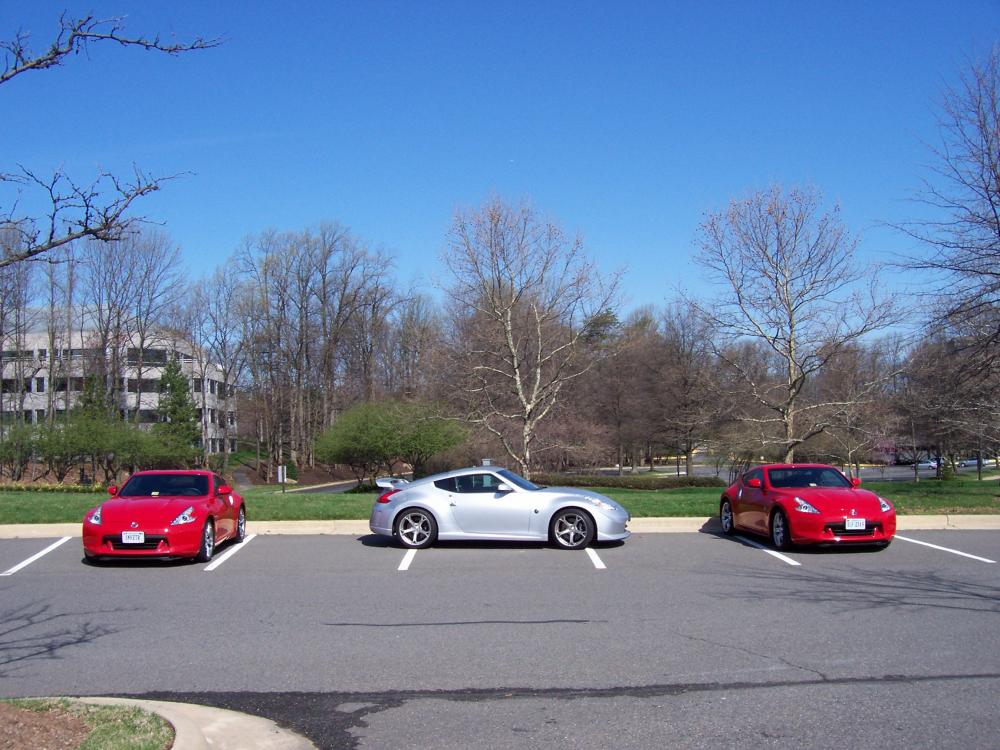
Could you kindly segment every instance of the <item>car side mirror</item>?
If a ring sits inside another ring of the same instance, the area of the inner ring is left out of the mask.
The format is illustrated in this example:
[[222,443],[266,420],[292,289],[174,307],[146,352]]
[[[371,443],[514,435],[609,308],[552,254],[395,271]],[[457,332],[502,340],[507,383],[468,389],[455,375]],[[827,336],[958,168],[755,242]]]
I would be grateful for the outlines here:
[[221,495],[227,495],[232,493],[232,487],[228,485],[221,485],[216,489],[216,494]]
[[862,482],[861,478],[859,477],[852,477],[850,480],[852,487],[856,488],[857,487],[861,486]]
[[762,489],[762,483],[760,479],[756,478],[752,478],[747,481],[747,486],[751,488],[758,489]]
[[112,485],[107,488],[107,490],[110,496],[114,496],[116,495],[118,490],[117,486]]
[[502,483],[497,486],[496,491],[498,493],[507,493],[512,491],[512,487],[504,483]]

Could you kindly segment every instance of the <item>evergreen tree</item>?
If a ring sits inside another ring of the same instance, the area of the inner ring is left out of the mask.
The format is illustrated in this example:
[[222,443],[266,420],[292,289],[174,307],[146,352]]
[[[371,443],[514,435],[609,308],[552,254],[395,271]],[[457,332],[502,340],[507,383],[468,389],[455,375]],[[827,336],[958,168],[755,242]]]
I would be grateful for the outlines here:
[[188,378],[181,372],[179,363],[175,360],[170,360],[166,365],[161,376],[159,405],[157,410],[160,421],[153,426],[153,433],[163,444],[166,451],[165,459],[169,462],[182,464],[188,466],[197,463],[199,452],[197,445],[201,432],[195,404],[190,394]]

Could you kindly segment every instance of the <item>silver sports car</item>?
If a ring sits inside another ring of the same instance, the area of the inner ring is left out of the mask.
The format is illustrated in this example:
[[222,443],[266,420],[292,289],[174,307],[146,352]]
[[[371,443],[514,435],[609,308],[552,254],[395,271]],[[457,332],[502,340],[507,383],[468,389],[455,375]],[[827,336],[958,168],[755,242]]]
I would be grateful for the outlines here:
[[625,529],[631,515],[614,501],[598,493],[578,488],[541,487],[503,468],[483,466],[456,470],[431,476],[409,483],[396,478],[377,481],[386,490],[374,503],[369,528],[376,534],[395,537],[405,547],[424,548],[438,540],[472,540],[551,541],[562,549],[582,549],[594,541],[625,540],[631,533]]

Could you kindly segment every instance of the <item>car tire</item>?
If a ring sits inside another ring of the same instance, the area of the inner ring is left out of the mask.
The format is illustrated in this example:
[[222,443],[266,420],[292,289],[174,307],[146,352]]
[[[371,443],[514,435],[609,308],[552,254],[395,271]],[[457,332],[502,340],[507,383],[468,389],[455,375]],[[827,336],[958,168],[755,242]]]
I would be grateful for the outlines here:
[[735,521],[731,503],[727,498],[723,498],[720,504],[720,521],[723,534],[727,536],[731,536],[735,534]]
[[772,546],[779,551],[791,549],[791,542],[790,529],[787,515],[782,509],[778,508],[772,514],[770,520],[770,534]]
[[562,549],[577,550],[587,547],[595,537],[595,525],[593,519],[586,513],[576,508],[567,508],[559,511],[551,519],[549,528],[550,532],[550,538],[556,546]]
[[241,506],[238,513],[234,539],[236,543],[241,543],[245,540],[246,534],[246,515],[244,506]]
[[420,549],[431,546],[437,538],[438,529],[436,521],[432,514],[422,509],[414,508],[404,510],[399,513],[395,522],[394,535],[405,548]]
[[215,529],[213,519],[207,519],[201,535],[201,545],[198,553],[196,557],[197,562],[205,563],[210,562],[214,554],[215,546]]

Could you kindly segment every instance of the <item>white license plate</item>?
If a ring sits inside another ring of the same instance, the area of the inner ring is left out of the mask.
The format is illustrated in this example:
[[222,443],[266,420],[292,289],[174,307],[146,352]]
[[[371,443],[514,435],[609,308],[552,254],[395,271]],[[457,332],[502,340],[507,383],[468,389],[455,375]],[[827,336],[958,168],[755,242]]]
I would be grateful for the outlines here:
[[144,532],[138,531],[127,531],[121,533],[121,540],[123,544],[140,544],[144,542]]
[[846,530],[864,530],[866,527],[866,519],[862,518],[847,518],[845,521],[845,526]]

